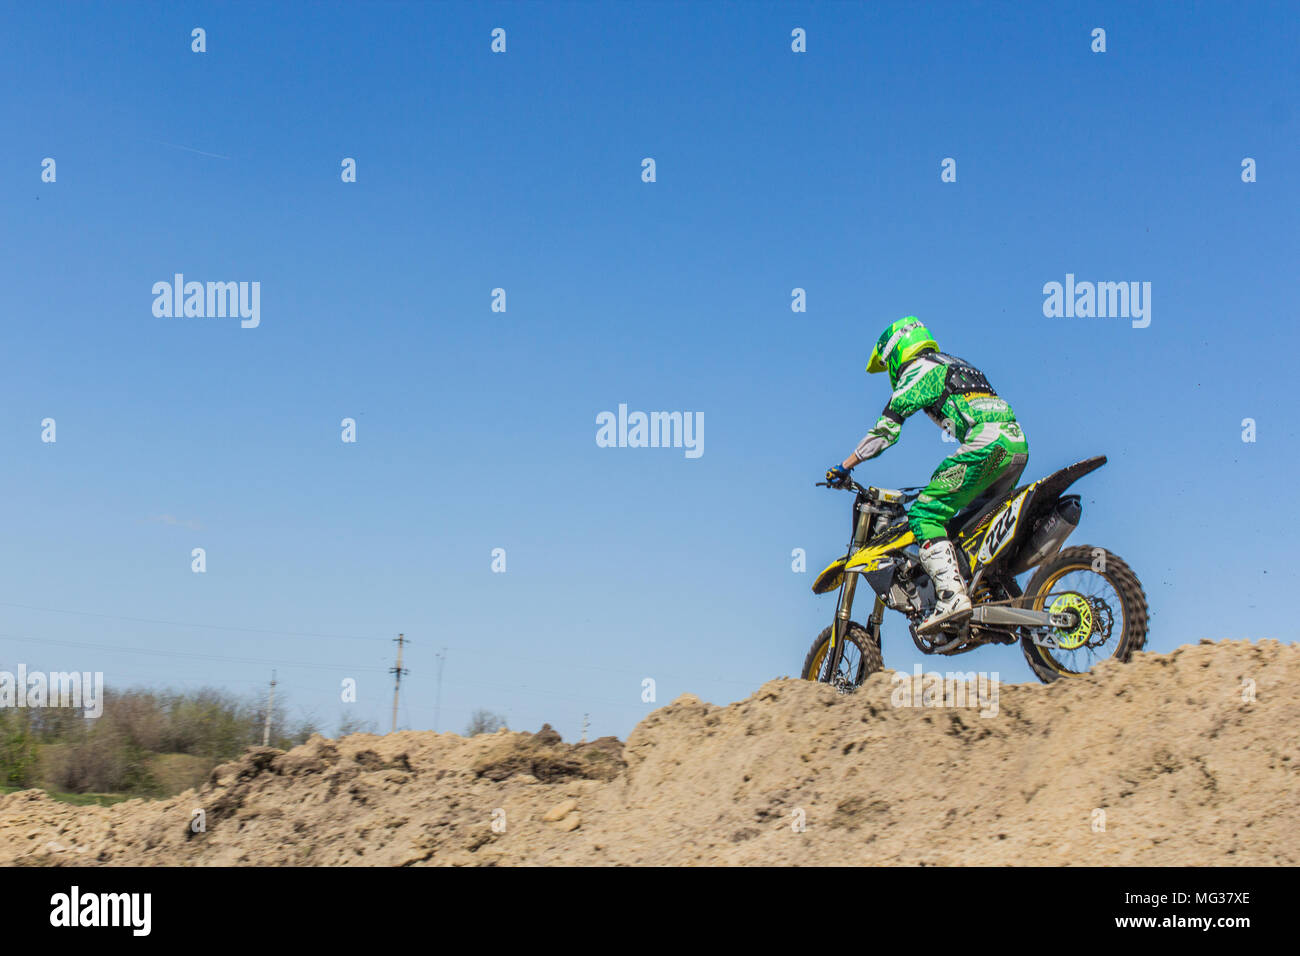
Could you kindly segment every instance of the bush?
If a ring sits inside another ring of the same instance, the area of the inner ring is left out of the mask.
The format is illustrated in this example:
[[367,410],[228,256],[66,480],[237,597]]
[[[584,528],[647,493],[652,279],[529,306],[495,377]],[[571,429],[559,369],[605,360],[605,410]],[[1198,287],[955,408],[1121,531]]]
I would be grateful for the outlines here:
[[161,790],[149,769],[149,753],[110,731],[89,734],[57,749],[47,766],[47,784],[55,789],[73,793],[98,793],[117,792],[141,795],[161,795]]
[[507,726],[506,718],[496,713],[483,709],[474,711],[466,728],[465,736],[473,736],[485,733],[494,733],[499,729]]
[[30,725],[30,711],[10,710],[0,710],[0,785],[12,787],[28,788],[34,785],[38,763],[37,739]]
[[374,734],[378,733],[376,723],[372,720],[364,720],[360,718],[345,714],[340,720],[336,734],[336,739],[357,733]]
[[[166,796],[189,788],[216,765],[238,757],[246,747],[262,744],[266,715],[265,700],[255,695],[245,699],[218,689],[206,688],[188,692],[139,690],[105,691],[103,714],[90,720],[77,708],[0,711],[0,785],[21,787],[40,786],[72,793],[121,793],[139,796]],[[279,701],[271,714],[271,744],[284,750],[307,741],[320,727],[309,717],[290,723]]]

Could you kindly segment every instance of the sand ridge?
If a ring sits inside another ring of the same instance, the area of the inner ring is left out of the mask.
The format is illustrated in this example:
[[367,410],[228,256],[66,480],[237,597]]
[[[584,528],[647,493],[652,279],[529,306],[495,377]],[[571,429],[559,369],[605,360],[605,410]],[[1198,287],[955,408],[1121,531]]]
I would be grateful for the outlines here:
[[[849,696],[800,680],[770,680],[744,701],[717,707],[687,694],[646,716],[624,743],[612,738],[571,746],[547,727],[537,734],[506,732],[469,738],[422,731],[313,740],[288,752],[260,748],[216,769],[200,788],[166,800],[133,800],[108,807],[75,807],[30,790],[0,797],[0,863],[11,865],[814,865],[1088,864],[1093,865],[1300,864],[1300,646],[1272,641],[1186,645],[1169,654],[1138,653],[1128,665],[1104,661],[1090,676],[1049,684],[1001,685],[995,716],[981,717],[980,708],[897,706],[899,677],[882,671]],[[194,832],[195,810],[203,810],[203,832]]]

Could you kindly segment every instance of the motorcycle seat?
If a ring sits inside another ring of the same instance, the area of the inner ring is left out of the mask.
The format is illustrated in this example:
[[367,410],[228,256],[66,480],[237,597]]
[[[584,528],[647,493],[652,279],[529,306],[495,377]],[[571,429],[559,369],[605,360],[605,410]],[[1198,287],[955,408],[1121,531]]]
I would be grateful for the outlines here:
[[960,540],[969,534],[991,513],[1012,499],[1026,489],[1029,485],[1022,485],[991,499],[983,495],[979,496],[967,506],[955,514],[945,527],[948,537],[953,540]]

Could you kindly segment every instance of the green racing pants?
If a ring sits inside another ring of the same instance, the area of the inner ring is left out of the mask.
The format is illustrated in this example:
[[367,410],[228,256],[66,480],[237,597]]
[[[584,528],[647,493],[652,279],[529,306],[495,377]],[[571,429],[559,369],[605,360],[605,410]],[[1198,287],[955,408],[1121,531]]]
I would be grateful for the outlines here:
[[984,504],[1014,488],[1028,461],[1028,447],[1023,432],[1015,422],[974,424],[967,433],[964,442],[955,453],[941,462],[909,511],[909,526],[918,541],[947,537],[947,523],[961,510],[979,499]]

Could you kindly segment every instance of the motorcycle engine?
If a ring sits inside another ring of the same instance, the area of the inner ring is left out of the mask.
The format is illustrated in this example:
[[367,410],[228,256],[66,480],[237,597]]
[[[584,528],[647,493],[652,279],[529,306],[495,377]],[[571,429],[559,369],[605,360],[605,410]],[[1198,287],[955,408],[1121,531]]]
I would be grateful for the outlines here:
[[928,577],[915,559],[901,562],[897,568],[886,599],[891,608],[905,613],[922,611],[923,606],[923,598],[920,587],[931,587]]

